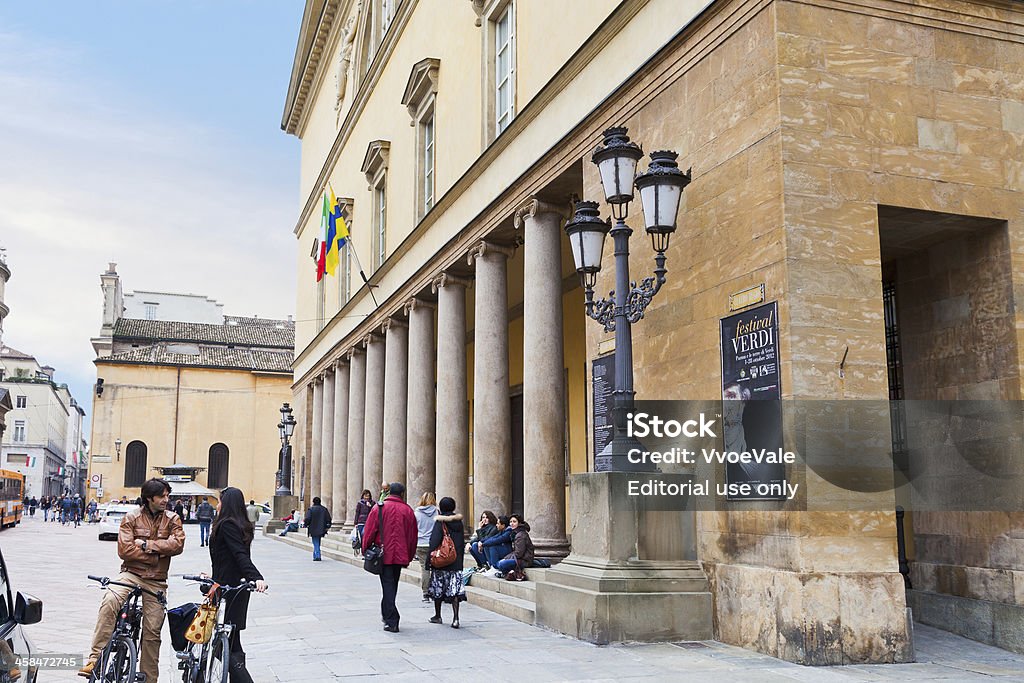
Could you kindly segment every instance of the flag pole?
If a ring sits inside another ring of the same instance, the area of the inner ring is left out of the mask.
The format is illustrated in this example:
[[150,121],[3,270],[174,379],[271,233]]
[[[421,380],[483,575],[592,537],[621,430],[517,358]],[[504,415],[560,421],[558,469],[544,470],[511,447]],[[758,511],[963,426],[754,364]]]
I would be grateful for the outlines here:
[[373,292],[373,285],[370,284],[361,264],[357,251],[354,247],[354,243],[351,238],[352,232],[351,227],[351,223],[348,223],[349,229],[349,234],[347,239],[348,245],[356,261],[360,276],[362,280],[368,288],[372,300],[374,301],[375,307],[379,307],[379,304],[376,299]]

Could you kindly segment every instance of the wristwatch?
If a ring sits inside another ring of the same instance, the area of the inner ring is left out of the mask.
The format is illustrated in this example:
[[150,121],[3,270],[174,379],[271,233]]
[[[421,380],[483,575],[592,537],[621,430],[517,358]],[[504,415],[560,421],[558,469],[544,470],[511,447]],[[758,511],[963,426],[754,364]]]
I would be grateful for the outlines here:
[[142,548],[144,552],[148,552],[147,547],[148,542],[147,540],[143,540]]

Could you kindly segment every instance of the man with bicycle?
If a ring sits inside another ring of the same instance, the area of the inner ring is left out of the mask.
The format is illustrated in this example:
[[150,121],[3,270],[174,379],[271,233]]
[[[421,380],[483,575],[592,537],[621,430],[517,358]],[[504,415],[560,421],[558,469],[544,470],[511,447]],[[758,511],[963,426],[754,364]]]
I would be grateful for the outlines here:
[[[140,586],[154,593],[166,591],[170,558],[183,552],[185,538],[180,517],[167,509],[171,487],[165,480],[153,478],[144,483],[141,490],[142,505],[124,516],[120,526],[118,540],[118,555],[122,560],[121,573],[115,581]],[[143,594],[143,617],[140,668],[146,677],[146,683],[155,683],[158,678],[161,631],[165,615],[164,608],[157,599],[147,594]],[[94,632],[90,657],[83,668],[79,671],[79,676],[89,677],[112,633],[121,607],[132,590],[125,587],[109,585],[103,598]]]

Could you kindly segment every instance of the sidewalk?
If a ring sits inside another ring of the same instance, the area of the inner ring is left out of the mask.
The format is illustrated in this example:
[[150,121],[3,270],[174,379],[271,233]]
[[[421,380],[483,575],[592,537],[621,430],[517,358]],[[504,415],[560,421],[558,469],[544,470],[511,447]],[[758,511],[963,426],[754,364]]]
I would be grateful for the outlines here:
[[[256,683],[342,681],[531,681],[609,681],[783,682],[802,681],[1024,681],[1024,656],[1016,655],[926,627],[917,627],[918,664],[816,668],[804,667],[716,642],[597,647],[530,626],[468,604],[462,607],[460,631],[427,623],[433,606],[421,602],[417,587],[401,583],[398,603],[402,614],[401,633],[384,633],[379,616],[379,580],[352,565],[327,559],[313,564],[310,553],[257,534],[252,556],[272,587],[269,593],[251,598],[248,629],[241,635]],[[100,594],[87,589],[85,575],[117,572],[115,543],[96,541],[95,527],[67,528],[28,520],[17,528],[0,532],[0,542],[17,590],[36,594],[44,600],[44,623],[26,628],[39,652],[86,652]],[[198,528],[188,524],[186,552],[172,561],[168,601],[173,605],[198,599],[198,591],[179,576],[209,569],[209,555],[198,543]],[[162,657],[161,682],[180,681],[165,631]],[[80,680],[71,672],[45,671],[40,682]],[[444,618],[450,623],[450,608],[445,607]]]

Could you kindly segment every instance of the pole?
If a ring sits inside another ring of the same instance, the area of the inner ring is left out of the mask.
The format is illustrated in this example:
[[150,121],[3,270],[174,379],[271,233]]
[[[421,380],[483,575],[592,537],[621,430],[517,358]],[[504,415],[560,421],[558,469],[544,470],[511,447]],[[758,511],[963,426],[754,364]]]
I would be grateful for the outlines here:
[[614,311],[616,345],[614,354],[615,366],[612,417],[614,428],[613,438],[595,458],[595,471],[655,471],[652,465],[629,463],[628,454],[633,449],[644,450],[643,445],[634,437],[627,435],[628,415],[633,412],[635,405],[631,324],[629,318],[629,295],[631,291],[629,276],[629,241],[632,231],[623,219],[617,219],[615,226],[610,232],[613,238],[616,273]]

